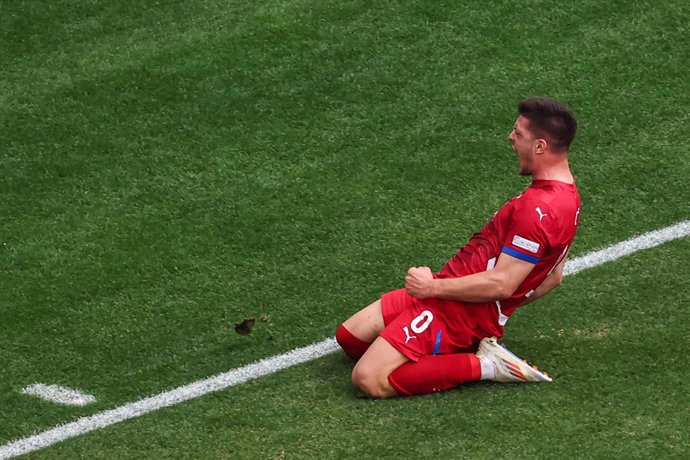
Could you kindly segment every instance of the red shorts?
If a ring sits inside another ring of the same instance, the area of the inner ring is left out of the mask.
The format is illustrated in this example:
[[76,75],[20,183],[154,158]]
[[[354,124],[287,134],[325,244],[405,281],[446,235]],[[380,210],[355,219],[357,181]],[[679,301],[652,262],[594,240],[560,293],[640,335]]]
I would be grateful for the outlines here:
[[380,335],[395,348],[411,360],[417,361],[421,356],[465,352],[475,352],[482,338],[493,335],[501,336],[502,332],[492,326],[484,327],[487,321],[494,322],[488,304],[465,304],[461,302],[448,302],[437,299],[417,299],[410,296],[405,289],[399,289],[384,294],[381,298],[382,310],[385,327]]

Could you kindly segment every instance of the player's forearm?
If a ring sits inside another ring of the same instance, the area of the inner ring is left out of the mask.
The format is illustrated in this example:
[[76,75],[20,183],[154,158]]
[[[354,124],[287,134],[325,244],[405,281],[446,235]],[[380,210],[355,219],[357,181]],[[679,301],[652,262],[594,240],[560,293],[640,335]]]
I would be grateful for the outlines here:
[[559,276],[549,275],[534,291],[530,296],[523,301],[520,305],[521,306],[531,303],[546,295],[554,289],[562,284],[562,277]]
[[488,271],[457,278],[449,278],[435,279],[433,288],[435,297],[468,302],[487,302],[504,299],[510,297],[513,291],[507,284],[505,278],[499,274]]
[[469,302],[489,302],[509,298],[514,292],[533,268],[533,264],[511,257],[499,257],[494,269],[456,278],[434,278],[429,267],[410,267],[405,280],[405,284],[408,294],[419,299],[434,297]]

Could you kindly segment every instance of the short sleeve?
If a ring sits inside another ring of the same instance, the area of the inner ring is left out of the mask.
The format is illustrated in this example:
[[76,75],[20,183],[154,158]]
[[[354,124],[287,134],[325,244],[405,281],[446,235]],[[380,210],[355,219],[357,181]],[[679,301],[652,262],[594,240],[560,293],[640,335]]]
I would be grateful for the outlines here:
[[547,249],[549,244],[545,227],[548,223],[550,209],[541,202],[522,200],[516,202],[508,224],[501,252],[536,265]]

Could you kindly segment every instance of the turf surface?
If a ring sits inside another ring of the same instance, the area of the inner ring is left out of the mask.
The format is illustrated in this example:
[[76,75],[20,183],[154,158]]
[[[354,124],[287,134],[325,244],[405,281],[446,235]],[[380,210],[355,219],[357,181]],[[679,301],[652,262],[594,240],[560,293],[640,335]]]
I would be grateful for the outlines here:
[[[585,206],[574,256],[690,217],[690,145],[687,140],[690,88],[684,71],[689,61],[686,28],[690,15],[686,2],[492,2],[386,2],[206,2],[3,1],[0,19],[0,236],[0,364],[0,443],[329,337],[342,318],[399,284],[408,265],[440,266],[506,200],[528,184],[515,174],[515,158],[505,142],[520,98],[540,93],[571,103],[582,126],[571,156]],[[690,253],[686,239],[574,277],[556,294],[518,313],[509,325],[509,344],[555,374],[555,385],[522,388],[485,385],[419,399],[376,402],[358,398],[347,385],[348,364],[338,355],[41,451],[35,456],[277,458],[432,456],[517,457],[646,457],[651,452],[680,457],[689,440],[681,387],[689,368],[681,359],[689,333],[681,315],[690,278],[683,263]],[[19,394],[22,387],[34,382],[66,384],[94,394],[100,402],[82,409],[58,407]],[[233,325],[249,316],[258,318],[252,335],[236,335]]]

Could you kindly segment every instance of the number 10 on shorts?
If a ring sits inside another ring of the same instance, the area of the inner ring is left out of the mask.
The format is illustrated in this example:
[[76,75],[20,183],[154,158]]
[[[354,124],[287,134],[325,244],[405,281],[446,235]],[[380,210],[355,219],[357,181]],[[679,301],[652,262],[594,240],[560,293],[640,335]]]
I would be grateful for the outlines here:
[[402,328],[406,336],[405,345],[412,339],[417,338],[417,336],[410,333],[410,328],[413,333],[418,334],[422,333],[427,329],[434,318],[432,312],[425,310],[412,320],[409,327],[405,326]]

